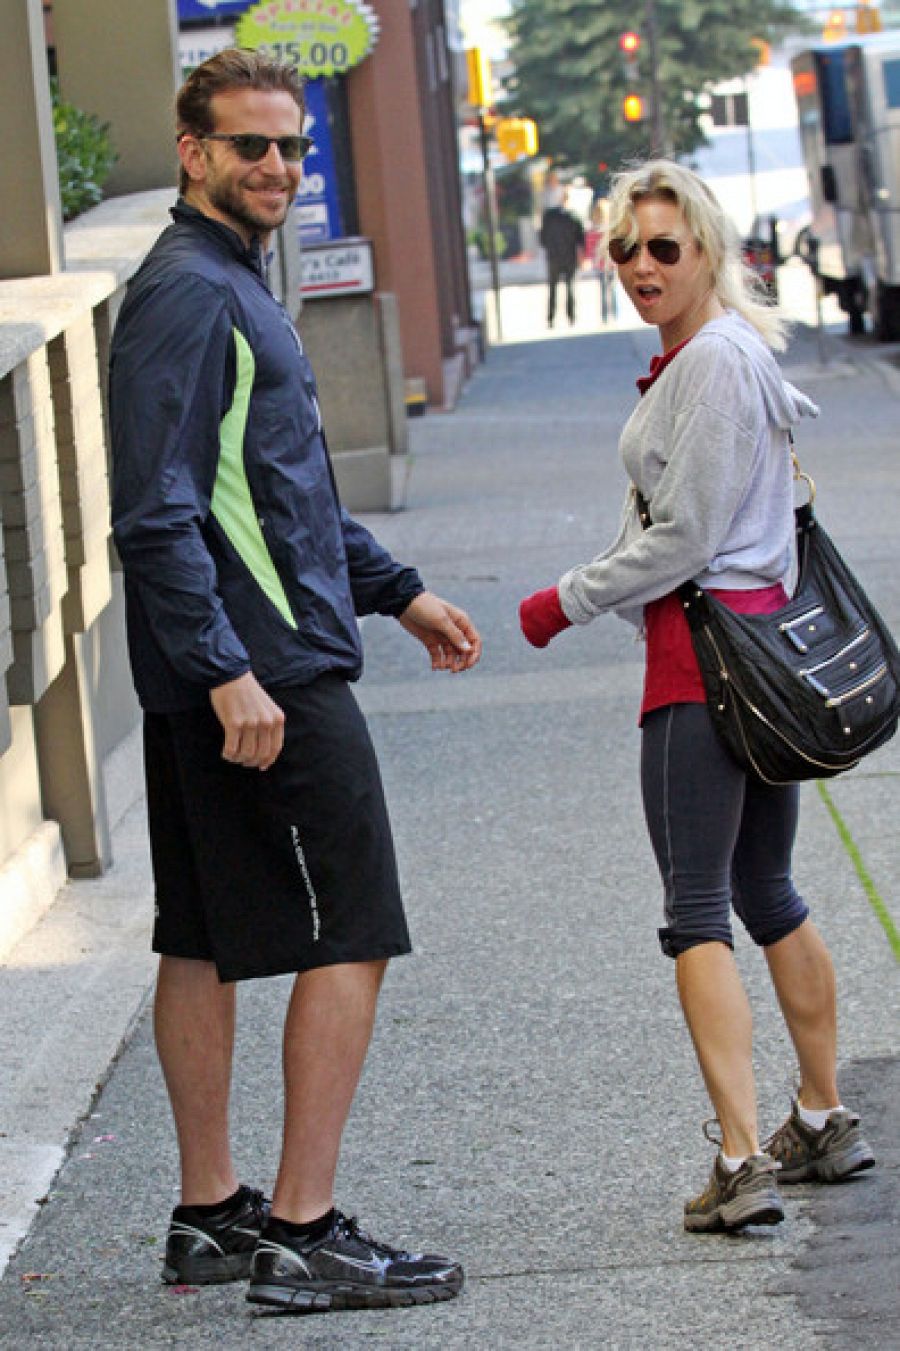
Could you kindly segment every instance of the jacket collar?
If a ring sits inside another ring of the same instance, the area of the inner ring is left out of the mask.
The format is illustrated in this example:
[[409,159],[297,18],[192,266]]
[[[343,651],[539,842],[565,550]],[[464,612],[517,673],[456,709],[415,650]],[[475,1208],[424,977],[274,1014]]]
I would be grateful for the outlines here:
[[176,203],[169,211],[175,222],[185,221],[197,226],[215,239],[237,259],[247,265],[265,281],[265,262],[259,238],[255,236],[247,247],[240,235],[230,227],[204,213],[187,202],[183,197],[179,197]]

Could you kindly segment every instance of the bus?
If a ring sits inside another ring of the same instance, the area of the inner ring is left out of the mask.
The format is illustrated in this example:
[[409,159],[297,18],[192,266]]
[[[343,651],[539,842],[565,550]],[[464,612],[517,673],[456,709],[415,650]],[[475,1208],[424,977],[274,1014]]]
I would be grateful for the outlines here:
[[798,242],[798,251],[820,280],[826,294],[834,294],[848,317],[851,332],[865,332],[866,315],[876,336],[883,341],[900,338],[900,32],[882,32],[846,42],[819,45],[800,51],[791,61],[802,148],[809,181],[813,220]]

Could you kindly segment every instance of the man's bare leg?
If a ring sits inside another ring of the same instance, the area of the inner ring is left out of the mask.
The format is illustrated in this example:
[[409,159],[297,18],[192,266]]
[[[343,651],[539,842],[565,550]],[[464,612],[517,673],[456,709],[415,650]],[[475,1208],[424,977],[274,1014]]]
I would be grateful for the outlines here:
[[321,1217],[332,1208],[335,1176],[342,1134],[362,1070],[374,1024],[377,1001],[387,962],[373,961],[329,966],[299,974],[295,983],[286,1018],[284,1037],[285,1113],[282,1157],[273,1198],[273,1215],[299,1224]]
[[156,1044],[174,1116],[181,1162],[181,1200],[184,1205],[213,1205],[233,1194],[238,1186],[231,1158],[229,1139],[229,1101],[235,1022],[235,986],[220,983],[214,963],[162,956],[160,960],[154,1010]]

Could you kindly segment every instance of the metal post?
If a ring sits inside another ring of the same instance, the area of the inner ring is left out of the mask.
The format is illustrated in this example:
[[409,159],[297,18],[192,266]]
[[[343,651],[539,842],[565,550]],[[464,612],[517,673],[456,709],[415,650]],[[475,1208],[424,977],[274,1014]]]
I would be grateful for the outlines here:
[[502,320],[501,316],[499,268],[496,245],[497,228],[497,217],[494,175],[489,156],[490,138],[483,111],[479,110],[478,118],[480,142],[482,156],[482,171],[488,234],[488,253],[491,269],[492,287],[495,297],[497,340],[502,341]]
[[656,157],[663,156],[666,152],[662,113],[662,102],[658,66],[656,6],[654,0],[645,0],[645,23],[648,55],[650,66],[651,106],[651,156]]
[[748,79],[744,77],[743,85],[747,106],[746,140],[748,172],[751,208],[751,230],[756,223],[758,215],[758,205],[756,185],[756,173],[755,150],[750,112],[750,91]]

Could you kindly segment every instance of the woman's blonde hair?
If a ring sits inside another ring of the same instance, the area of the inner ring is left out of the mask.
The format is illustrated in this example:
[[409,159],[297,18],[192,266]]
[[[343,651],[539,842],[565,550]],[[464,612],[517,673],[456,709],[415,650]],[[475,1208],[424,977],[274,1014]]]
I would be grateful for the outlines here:
[[782,351],[786,344],[786,324],[774,305],[766,299],[760,279],[743,263],[740,239],[736,228],[711,190],[696,173],[672,161],[658,159],[622,171],[613,178],[609,207],[609,236],[634,240],[638,236],[634,208],[641,199],[653,198],[674,203],[681,211],[688,228],[709,262],[716,296],[725,308],[736,311],[750,323],[771,348]]

